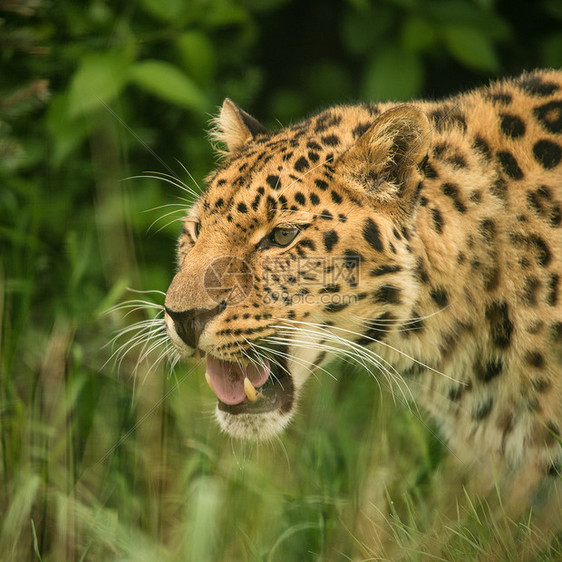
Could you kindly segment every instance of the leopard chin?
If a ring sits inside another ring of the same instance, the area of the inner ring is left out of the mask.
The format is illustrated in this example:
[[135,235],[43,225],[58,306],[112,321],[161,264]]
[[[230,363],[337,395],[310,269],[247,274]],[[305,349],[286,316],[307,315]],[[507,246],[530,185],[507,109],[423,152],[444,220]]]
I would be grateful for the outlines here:
[[234,414],[222,408],[220,402],[216,406],[215,415],[218,423],[222,431],[234,438],[257,442],[266,441],[270,440],[282,432],[290,422],[293,416],[293,409],[287,412],[278,409],[260,413],[238,413]]

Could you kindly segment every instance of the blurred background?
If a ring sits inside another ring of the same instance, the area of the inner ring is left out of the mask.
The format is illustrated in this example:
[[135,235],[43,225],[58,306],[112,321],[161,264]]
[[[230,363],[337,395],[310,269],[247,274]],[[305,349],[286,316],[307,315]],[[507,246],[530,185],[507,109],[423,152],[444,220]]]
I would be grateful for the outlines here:
[[[310,383],[299,418],[280,440],[258,446],[234,443],[220,434],[211,416],[215,403],[198,366],[156,364],[164,344],[151,352],[133,330],[111,340],[132,325],[150,327],[174,271],[174,247],[189,194],[179,188],[175,177],[197,190],[218,160],[206,135],[211,117],[226,95],[273,129],[328,105],[347,102],[446,96],[528,68],[562,66],[562,3],[558,0],[124,0],[0,0],[0,545],[0,560],[345,560],[357,553],[366,558],[418,560],[430,546],[442,560],[468,560],[497,547],[507,561],[517,552],[518,543],[500,540],[482,505],[444,520],[445,468],[449,456],[425,418],[380,390],[370,375],[341,363],[332,366],[333,377],[320,376]],[[559,560],[560,544],[543,553],[543,560]],[[134,298],[147,304],[125,308],[114,307]],[[149,176],[167,174],[171,182]]]

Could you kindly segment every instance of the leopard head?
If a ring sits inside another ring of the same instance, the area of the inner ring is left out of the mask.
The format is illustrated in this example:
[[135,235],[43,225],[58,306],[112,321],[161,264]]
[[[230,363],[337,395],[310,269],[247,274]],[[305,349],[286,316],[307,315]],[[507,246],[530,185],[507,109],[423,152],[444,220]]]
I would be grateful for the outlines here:
[[[429,147],[429,124],[423,112],[407,104],[377,115],[366,114],[367,123],[358,131],[356,108],[341,106],[271,134],[260,123],[227,99],[222,107],[214,136],[228,149],[223,164],[208,178],[206,189],[186,217],[178,245],[178,268],[165,297],[165,318],[170,339],[179,350],[188,355],[198,349],[206,355],[206,379],[218,398],[216,414],[222,429],[236,437],[267,440],[282,430],[292,418],[300,391],[309,376],[335,354],[359,355],[362,347],[381,340],[393,329],[392,319],[409,315],[416,296],[409,270],[414,267],[407,240],[422,175],[420,167]],[[392,274],[392,284],[384,277],[383,273]]]

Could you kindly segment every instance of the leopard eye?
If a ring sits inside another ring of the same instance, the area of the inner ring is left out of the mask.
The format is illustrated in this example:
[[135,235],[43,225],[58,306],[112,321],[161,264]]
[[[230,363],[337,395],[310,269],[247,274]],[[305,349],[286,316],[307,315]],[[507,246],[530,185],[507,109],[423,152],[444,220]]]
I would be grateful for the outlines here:
[[285,247],[289,245],[295,238],[299,232],[299,229],[295,228],[275,228],[270,235],[270,239],[273,244],[280,247]]

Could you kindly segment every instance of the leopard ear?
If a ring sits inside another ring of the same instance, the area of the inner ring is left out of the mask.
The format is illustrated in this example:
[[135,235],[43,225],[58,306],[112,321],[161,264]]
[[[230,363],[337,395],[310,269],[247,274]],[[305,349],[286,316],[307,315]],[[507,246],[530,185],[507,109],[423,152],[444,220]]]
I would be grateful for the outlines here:
[[403,206],[411,207],[416,194],[416,189],[422,177],[421,168],[426,158],[431,143],[431,130],[427,116],[417,107],[410,105],[404,105],[385,111],[359,139],[356,143],[341,156],[341,171],[354,188],[366,191],[379,203],[403,202]]
[[231,99],[225,98],[218,117],[214,119],[214,126],[211,132],[211,138],[220,144],[226,146],[227,154],[231,154],[235,152],[252,139],[259,134],[266,134],[267,131],[257,120],[241,109]]

